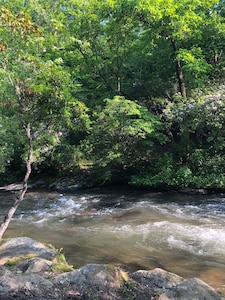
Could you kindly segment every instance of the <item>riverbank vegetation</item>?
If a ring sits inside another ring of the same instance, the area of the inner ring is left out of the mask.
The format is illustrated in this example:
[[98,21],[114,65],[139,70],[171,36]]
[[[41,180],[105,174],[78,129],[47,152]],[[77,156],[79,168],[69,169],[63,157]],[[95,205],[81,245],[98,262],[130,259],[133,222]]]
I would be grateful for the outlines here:
[[186,187],[216,189],[225,189],[225,97],[224,93],[225,65],[225,4],[223,0],[192,1],[186,0],[149,1],[145,0],[108,0],[100,1],[62,0],[54,1],[30,0],[2,1],[0,11],[0,166],[1,184],[19,180],[25,171],[26,163],[32,166],[34,176],[64,177],[77,178],[87,185],[95,185],[113,182],[121,182],[142,187],[167,188],[182,188]]

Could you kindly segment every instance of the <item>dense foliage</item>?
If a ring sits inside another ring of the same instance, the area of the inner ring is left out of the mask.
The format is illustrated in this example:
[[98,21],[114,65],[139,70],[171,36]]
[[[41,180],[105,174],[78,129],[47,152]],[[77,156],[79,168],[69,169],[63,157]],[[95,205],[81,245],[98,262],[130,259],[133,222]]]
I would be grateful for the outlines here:
[[29,0],[0,0],[0,163],[1,183],[17,179],[23,172],[29,144],[27,139],[28,128],[33,149],[32,163],[34,174],[47,174],[73,177],[86,174],[83,178],[87,184],[102,184],[106,182],[125,182],[138,186],[162,188],[172,187],[215,188],[225,189],[225,97],[224,93],[225,65],[225,16],[224,1],[212,0],[203,1],[177,0],[97,0],[59,0],[55,1]]

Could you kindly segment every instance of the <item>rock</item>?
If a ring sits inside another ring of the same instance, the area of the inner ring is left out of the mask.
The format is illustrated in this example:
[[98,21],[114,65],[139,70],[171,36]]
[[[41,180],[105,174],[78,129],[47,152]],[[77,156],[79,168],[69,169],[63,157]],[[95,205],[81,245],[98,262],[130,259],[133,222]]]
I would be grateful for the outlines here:
[[37,274],[16,274],[8,270],[1,266],[0,269],[0,276],[1,280],[0,289],[0,299],[13,299],[14,296],[18,300],[17,294],[22,299],[31,299],[35,296],[38,300],[43,297],[43,289],[45,292],[45,299],[57,299],[55,298],[47,298],[49,294],[54,295],[52,292],[54,287],[51,281],[46,279],[41,276]]
[[33,258],[26,261],[20,264],[15,266],[14,269],[15,271],[23,273],[37,273],[44,274],[52,271],[52,266],[55,264],[51,261],[40,258],[36,257],[38,258]]
[[154,268],[156,269],[148,271],[144,270],[140,270],[131,274],[131,278],[133,279],[149,286],[157,293],[166,289],[169,289],[176,286],[184,280],[183,278],[175,274],[171,273],[159,268]]
[[193,279],[183,281],[179,284],[170,290],[161,295],[158,300],[210,300],[224,300],[225,296],[216,292],[215,290],[199,279],[197,278],[191,278]]
[[195,189],[187,187],[188,188],[184,188],[177,190],[181,193],[182,193],[190,195],[205,195],[209,193],[210,192],[206,189]]
[[216,292],[215,290],[199,279],[195,278],[187,280],[175,274],[166,271],[159,268],[150,271],[146,271],[140,270],[131,274],[131,278],[136,281],[146,286],[149,286],[155,295],[159,296],[157,300],[211,300],[225,300],[225,296]]
[[70,192],[77,191],[82,186],[78,183],[76,182],[72,182],[74,181],[70,179],[69,180],[67,179],[68,180],[64,179],[66,180],[55,181],[49,184],[48,187],[50,189],[52,189],[62,193],[66,192]]
[[53,259],[56,255],[57,254],[56,250],[50,248],[39,242],[27,237],[20,237],[18,238],[14,238],[6,240],[4,240],[0,244],[0,265],[4,264],[12,258],[15,257],[25,256],[28,257],[35,257],[37,256],[41,258],[49,260]]
[[[94,264],[88,264],[73,272],[65,273],[57,276],[53,278],[53,283],[57,284],[61,284],[64,288],[65,293],[69,295],[71,291],[75,291],[79,295],[88,299],[92,296],[94,299],[93,291],[101,291],[105,295],[113,295],[117,290],[121,288],[123,281],[126,276],[126,272],[122,271],[119,267],[115,266],[108,265]],[[99,294],[96,292],[96,298]]]

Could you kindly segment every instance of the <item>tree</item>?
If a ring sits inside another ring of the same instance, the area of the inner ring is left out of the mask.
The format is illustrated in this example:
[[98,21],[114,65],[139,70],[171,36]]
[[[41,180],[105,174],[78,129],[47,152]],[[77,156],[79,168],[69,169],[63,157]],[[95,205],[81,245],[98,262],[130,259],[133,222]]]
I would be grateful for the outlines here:
[[[85,3],[78,1],[68,1],[65,7],[66,23],[70,33],[70,44],[66,50],[66,59],[75,79],[81,86],[81,96],[88,105],[97,103],[96,99],[102,99],[120,94],[132,99],[151,98],[157,96],[171,96],[176,91],[180,92],[183,98],[187,98],[187,91],[197,88],[201,88],[209,78],[215,65],[215,59],[221,61],[224,21],[220,15],[216,0],[212,0],[204,2],[184,0],[180,2],[175,0],[167,1],[124,1],[98,1],[90,0]],[[215,39],[216,34],[221,34],[220,42]],[[222,71],[222,65],[217,64]],[[178,89],[174,88],[177,83]]]
[[[187,84],[188,78],[195,76],[201,77],[210,70],[209,62],[206,59],[204,51],[200,47],[203,36],[203,31],[205,26],[209,25],[209,29],[214,24],[217,17],[216,13],[212,13],[218,1],[212,0],[203,2],[186,0],[180,1],[162,1],[156,0],[154,1],[138,1],[137,7],[139,19],[143,24],[143,29],[149,30],[155,34],[155,41],[163,39],[167,42],[167,47],[171,47],[171,52],[169,64],[172,62],[174,63],[177,76],[177,80],[179,85],[179,91],[184,99],[187,97]],[[210,29],[207,32],[211,35]]]
[[[136,43],[138,35],[138,24],[133,16],[134,12],[127,6],[124,0],[120,6],[116,1],[98,1],[90,0],[85,2],[81,1],[68,1],[65,10],[67,17],[67,22],[71,38],[71,43],[66,52],[66,58],[69,66],[75,79],[81,86],[81,91],[79,95],[89,107],[94,106],[105,98],[117,95],[123,95],[127,96],[127,92],[136,81],[132,74],[132,62],[133,53],[136,53]],[[123,13],[126,9],[126,14]]]
[[1,138],[0,143],[0,173],[4,173],[6,169],[9,165],[14,152],[13,146],[15,145],[16,139],[15,137],[14,137],[17,132],[17,131],[13,125],[13,129],[11,125],[13,120],[9,120],[9,117],[5,116],[0,111],[0,134]]
[[43,40],[40,36],[40,32],[36,25],[31,21],[31,17],[27,14],[21,13],[14,15],[8,10],[2,7],[0,18],[3,25],[1,31],[4,38],[2,45],[5,45],[0,57],[1,70],[12,90],[12,96],[15,116],[24,132],[27,140],[26,149],[27,147],[26,172],[23,182],[23,185],[13,205],[6,216],[0,228],[0,237],[1,239],[12,217],[19,205],[23,200],[28,187],[28,182],[32,169],[32,165],[34,161],[38,161],[43,153],[49,151],[59,142],[62,129],[69,119],[68,114],[72,114],[73,110],[71,103],[75,107],[79,100],[72,99],[70,90],[74,87],[69,73],[61,65],[63,61],[59,58],[55,58],[55,60],[43,59],[41,55],[43,47]]
[[88,154],[89,159],[94,163],[94,165],[106,170],[107,175],[103,180],[109,180],[115,172],[132,169],[141,161],[147,161],[151,160],[152,151],[154,144],[159,144],[164,142],[165,138],[162,133],[162,128],[160,120],[152,114],[144,107],[130,100],[125,99],[123,96],[116,96],[112,99],[105,99],[105,106],[102,111],[96,113],[96,120],[93,122],[90,134],[84,141],[84,145]]

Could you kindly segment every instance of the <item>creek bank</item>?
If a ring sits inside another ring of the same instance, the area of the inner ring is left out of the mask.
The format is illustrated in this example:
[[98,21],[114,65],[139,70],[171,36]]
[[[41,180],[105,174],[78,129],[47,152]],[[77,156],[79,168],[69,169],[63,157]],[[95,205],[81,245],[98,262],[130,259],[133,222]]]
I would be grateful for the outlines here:
[[29,186],[32,189],[37,189],[42,188],[46,189],[53,190],[63,193],[76,191],[79,189],[92,189],[101,187],[102,188],[108,188],[124,186],[130,188],[130,189],[157,192],[162,192],[179,193],[191,195],[195,195],[218,194],[225,194],[225,190],[221,188],[209,189],[205,188],[183,187],[178,186],[176,187],[168,186],[154,187],[148,186],[150,187],[145,187],[130,185],[126,182],[123,181],[119,182],[108,182],[103,184],[90,182],[90,180],[84,179],[80,180],[80,178],[73,177],[61,178],[50,178],[52,177],[38,180],[31,180]]
[[50,245],[45,245],[27,237],[19,237],[0,241],[0,299],[19,299],[24,300],[29,299],[48,300],[63,299],[115,300],[113,299],[158,300],[225,300],[225,295],[219,293],[201,280],[194,278],[187,280],[177,275],[158,268],[149,271],[141,270],[131,273],[127,273],[118,265],[94,264],[88,264],[74,271],[67,263],[62,253]]
[[[34,181],[30,181],[28,185],[29,190],[33,190],[44,189],[55,191],[62,193],[66,193],[75,192],[80,189],[92,189],[100,187],[98,186],[91,186],[76,182],[72,179],[46,180],[41,179]],[[138,188],[134,186],[122,185],[130,188],[136,190],[143,190],[158,192],[167,192],[174,193],[172,192],[190,195],[195,195],[218,194],[225,194],[225,190],[210,190],[202,188],[203,189],[185,188],[172,189],[162,190],[153,188],[146,189],[148,188]],[[0,186],[0,191],[5,192],[16,192],[22,189],[22,183],[13,183],[4,186]],[[115,185],[106,185],[110,188]],[[121,185],[116,185],[118,187]],[[100,186],[103,187],[105,186]]]

